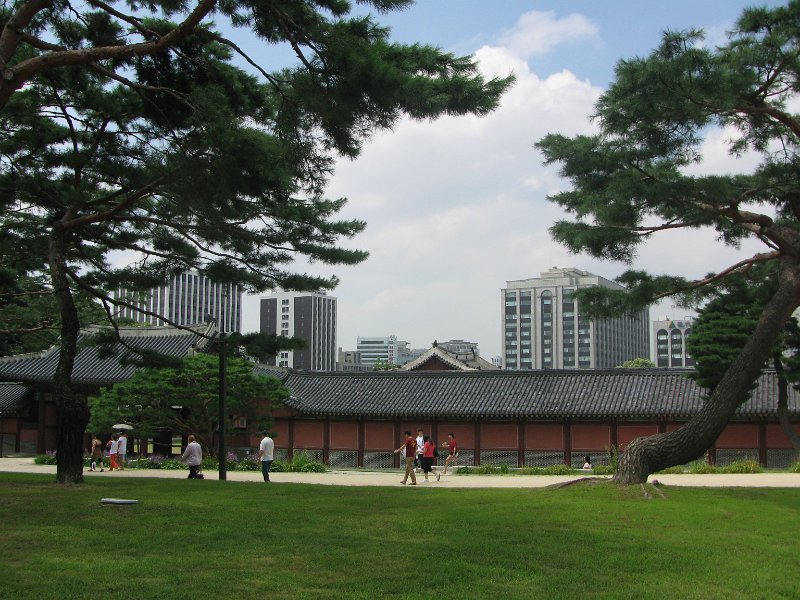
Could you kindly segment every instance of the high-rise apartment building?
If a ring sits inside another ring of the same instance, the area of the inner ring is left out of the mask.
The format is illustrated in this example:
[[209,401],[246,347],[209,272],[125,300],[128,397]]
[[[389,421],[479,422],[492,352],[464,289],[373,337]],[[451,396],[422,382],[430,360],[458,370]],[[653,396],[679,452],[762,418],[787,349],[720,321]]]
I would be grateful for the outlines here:
[[501,293],[503,368],[513,370],[537,369],[614,368],[627,360],[649,357],[649,307],[632,315],[592,320],[584,315],[574,292],[579,289],[598,286],[614,289],[624,289],[614,282],[587,272],[571,268],[553,268],[537,278],[509,281]]
[[654,361],[657,367],[693,367],[695,362],[687,350],[687,339],[692,330],[693,318],[687,317],[679,320],[664,318],[653,322],[653,336],[655,343]]
[[265,333],[305,339],[308,345],[303,349],[291,351],[281,351],[274,362],[280,366],[312,371],[332,371],[336,370],[337,348],[337,299],[322,293],[298,292],[277,292],[271,296],[261,299],[260,310],[260,332]]
[[161,316],[178,325],[192,325],[199,324],[215,319],[219,331],[228,332],[241,331],[241,314],[242,292],[238,285],[214,283],[206,276],[194,271],[189,271],[172,276],[166,285],[153,288],[145,292],[134,292],[121,288],[111,293],[113,298],[125,301],[150,313],[146,314],[129,307],[118,307],[117,319],[127,319],[139,323],[147,323],[153,325],[167,325]]

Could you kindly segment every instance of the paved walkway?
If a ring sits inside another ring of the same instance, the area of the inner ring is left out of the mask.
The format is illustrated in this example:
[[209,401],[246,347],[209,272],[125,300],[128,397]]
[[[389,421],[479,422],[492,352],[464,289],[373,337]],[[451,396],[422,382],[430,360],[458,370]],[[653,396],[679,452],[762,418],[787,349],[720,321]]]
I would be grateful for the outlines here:
[[[762,473],[757,474],[665,475],[650,476],[650,480],[656,479],[668,486],[704,487],[767,487],[800,488],[800,474],[784,473]],[[418,476],[418,487],[477,488],[540,488],[577,479],[580,475],[560,476],[487,475],[463,475],[447,474],[437,483],[433,477],[428,484],[421,483],[425,478]],[[341,471],[334,470],[326,473],[273,473],[271,479],[276,483],[284,482],[350,486],[386,486],[399,487],[402,473],[399,469],[382,471],[351,470]],[[138,478],[142,477],[175,478],[186,479],[187,471],[136,469],[127,469],[123,471],[83,472],[86,478],[102,477]],[[17,472],[55,474],[56,466],[35,465],[32,458],[0,458],[0,472]],[[261,473],[232,471],[227,474],[228,481],[247,482],[262,482]],[[217,470],[204,472],[206,479],[218,479]]]

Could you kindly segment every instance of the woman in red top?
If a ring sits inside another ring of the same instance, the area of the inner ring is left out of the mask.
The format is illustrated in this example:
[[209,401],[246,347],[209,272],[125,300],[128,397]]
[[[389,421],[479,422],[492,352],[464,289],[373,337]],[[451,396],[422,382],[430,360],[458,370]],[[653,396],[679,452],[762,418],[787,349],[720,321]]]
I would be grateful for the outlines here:
[[444,469],[442,474],[446,474],[448,466],[454,463],[458,457],[457,444],[453,431],[448,434],[448,441],[443,443],[442,446],[447,446],[449,449],[449,453],[445,461]]
[[[430,436],[425,435],[423,438],[424,444],[423,449],[424,449],[422,457],[422,466],[425,478],[424,481],[428,482],[429,473],[431,473],[435,455],[434,455],[436,447],[434,443],[431,441]],[[436,479],[438,482],[440,478],[440,474],[436,473]]]

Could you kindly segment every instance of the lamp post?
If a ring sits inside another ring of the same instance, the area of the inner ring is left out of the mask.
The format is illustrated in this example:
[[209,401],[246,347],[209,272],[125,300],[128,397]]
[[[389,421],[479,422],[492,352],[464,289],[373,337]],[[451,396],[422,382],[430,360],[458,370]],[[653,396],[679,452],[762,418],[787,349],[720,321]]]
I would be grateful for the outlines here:
[[225,435],[226,407],[226,354],[225,331],[219,331],[219,414],[218,418],[219,446],[218,454],[219,474],[219,481],[226,480],[227,468],[227,457]]

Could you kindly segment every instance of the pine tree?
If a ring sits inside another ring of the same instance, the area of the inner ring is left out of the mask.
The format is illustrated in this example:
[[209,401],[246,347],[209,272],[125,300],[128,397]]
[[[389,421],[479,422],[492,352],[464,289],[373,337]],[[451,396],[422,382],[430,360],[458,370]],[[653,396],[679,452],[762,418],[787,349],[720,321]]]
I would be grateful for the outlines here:
[[[336,286],[336,276],[311,276],[292,272],[291,263],[298,255],[327,265],[358,264],[368,253],[344,247],[341,242],[363,230],[364,222],[335,218],[346,200],[324,197],[335,156],[355,157],[371,133],[391,127],[402,115],[424,120],[442,115],[485,114],[495,107],[512,78],[483,80],[473,62],[427,46],[391,44],[388,31],[368,17],[350,17],[348,1],[304,0],[220,3],[203,0],[177,24],[167,19],[181,15],[182,5],[154,2],[126,15],[101,2],[92,2],[80,15],[68,4],[31,0],[3,8],[0,38],[0,253],[19,263],[27,276],[45,276],[59,308],[61,354],[53,385],[59,421],[57,482],[80,482],[82,437],[89,415],[86,399],[72,388],[71,376],[80,324],[74,296],[80,291],[99,302],[113,327],[116,311],[132,303],[109,293],[118,287],[141,291],[164,283],[172,273],[194,268],[219,283],[234,282],[253,292],[269,289],[322,290]],[[265,56],[273,45],[286,44],[297,54],[298,66],[270,72],[201,20],[214,14],[255,32],[263,40]],[[374,0],[368,4],[382,11],[406,6],[404,0]],[[258,75],[250,75],[232,64],[236,54],[249,61]]]
[[[569,137],[551,134],[537,143],[548,163],[557,163],[574,188],[551,197],[576,218],[556,223],[550,232],[572,251],[632,263],[638,244],[660,232],[682,228],[705,228],[721,242],[736,247],[745,237],[762,241],[765,250],[695,282],[669,276],[654,277],[639,271],[629,271],[618,280],[632,290],[628,298],[595,298],[594,307],[598,313],[619,311],[676,293],[688,296],[708,286],[721,285],[727,278],[760,263],[772,263],[777,274],[775,288],[745,346],[725,372],[700,412],[679,430],[633,441],[621,455],[615,481],[630,483],[645,481],[650,473],[699,458],[718,437],[768,360],[789,316],[800,303],[800,195],[798,184],[800,119],[790,105],[800,84],[800,2],[792,0],[785,7],[748,9],[742,14],[727,44],[712,48],[706,45],[701,31],[666,32],[660,45],[648,56],[619,62],[614,82],[596,104],[597,135]],[[750,149],[762,155],[762,164],[750,174],[695,176],[685,169],[699,160],[703,138],[716,126],[736,131],[730,150],[734,155]]]

